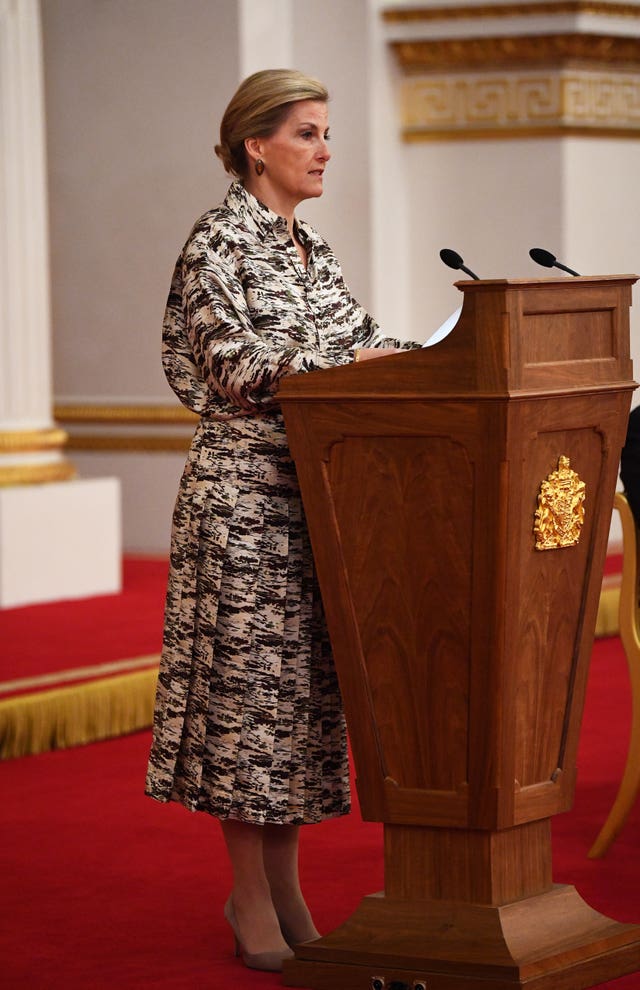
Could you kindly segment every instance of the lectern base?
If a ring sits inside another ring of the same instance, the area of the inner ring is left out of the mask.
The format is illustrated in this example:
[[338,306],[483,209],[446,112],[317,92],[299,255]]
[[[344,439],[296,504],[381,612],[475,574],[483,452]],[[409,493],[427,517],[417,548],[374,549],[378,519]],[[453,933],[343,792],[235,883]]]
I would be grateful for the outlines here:
[[591,909],[571,886],[558,885],[545,893],[501,906],[435,901],[412,902],[391,900],[380,894],[365,898],[351,918],[327,937],[297,946],[295,958],[284,965],[283,985],[318,990],[514,990],[580,990],[640,970],[640,926],[620,924]]

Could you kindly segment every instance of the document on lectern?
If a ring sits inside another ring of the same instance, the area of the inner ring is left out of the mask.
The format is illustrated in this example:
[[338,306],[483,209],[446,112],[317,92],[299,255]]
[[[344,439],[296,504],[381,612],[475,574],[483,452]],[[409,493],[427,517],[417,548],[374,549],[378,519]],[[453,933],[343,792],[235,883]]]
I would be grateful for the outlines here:
[[424,348],[429,347],[441,341],[453,330],[459,319],[463,307],[461,306],[453,312],[444,322],[428,339],[422,346]]
[[[447,319],[428,339],[425,343],[421,345],[424,348],[429,347],[443,340],[453,329],[456,325],[462,311],[462,305],[456,310]],[[355,350],[354,359],[357,362],[373,359],[396,353],[405,353],[405,348],[388,348],[381,347],[377,348],[364,348]]]

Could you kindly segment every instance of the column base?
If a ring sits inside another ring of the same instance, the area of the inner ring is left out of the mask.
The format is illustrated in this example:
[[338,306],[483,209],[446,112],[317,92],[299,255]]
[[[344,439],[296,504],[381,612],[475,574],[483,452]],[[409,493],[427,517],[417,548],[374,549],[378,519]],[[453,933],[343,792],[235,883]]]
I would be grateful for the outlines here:
[[114,478],[76,480],[47,484],[22,485],[0,488],[0,608],[4,608],[104,594],[118,593],[121,589],[121,542],[120,482]]
[[640,970],[640,926],[621,924],[590,909],[572,886],[556,885],[548,892],[500,906],[438,901],[413,902],[389,900],[382,893],[365,898],[351,918],[327,937],[295,947],[295,958],[284,965],[283,982],[285,986],[300,986],[314,990],[514,990],[580,990]]

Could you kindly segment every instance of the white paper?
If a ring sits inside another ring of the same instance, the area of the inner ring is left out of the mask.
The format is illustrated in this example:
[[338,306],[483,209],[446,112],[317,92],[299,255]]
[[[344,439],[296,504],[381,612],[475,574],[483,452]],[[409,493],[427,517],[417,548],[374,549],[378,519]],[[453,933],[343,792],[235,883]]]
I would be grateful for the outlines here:
[[429,338],[422,346],[424,348],[429,347],[441,341],[450,333],[457,323],[462,311],[462,306],[461,306],[453,312],[445,321]]

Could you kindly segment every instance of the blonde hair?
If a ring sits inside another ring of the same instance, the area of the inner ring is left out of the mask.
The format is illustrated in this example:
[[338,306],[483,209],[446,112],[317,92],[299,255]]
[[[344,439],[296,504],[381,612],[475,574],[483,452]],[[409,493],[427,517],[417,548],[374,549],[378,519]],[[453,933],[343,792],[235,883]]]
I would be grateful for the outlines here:
[[223,116],[220,127],[220,143],[215,146],[215,153],[221,159],[226,171],[242,179],[246,175],[248,164],[244,143],[248,137],[266,137],[274,133],[286,118],[293,103],[305,100],[329,101],[328,91],[322,83],[296,70],[286,69],[270,69],[254,73],[243,81],[232,98]]

